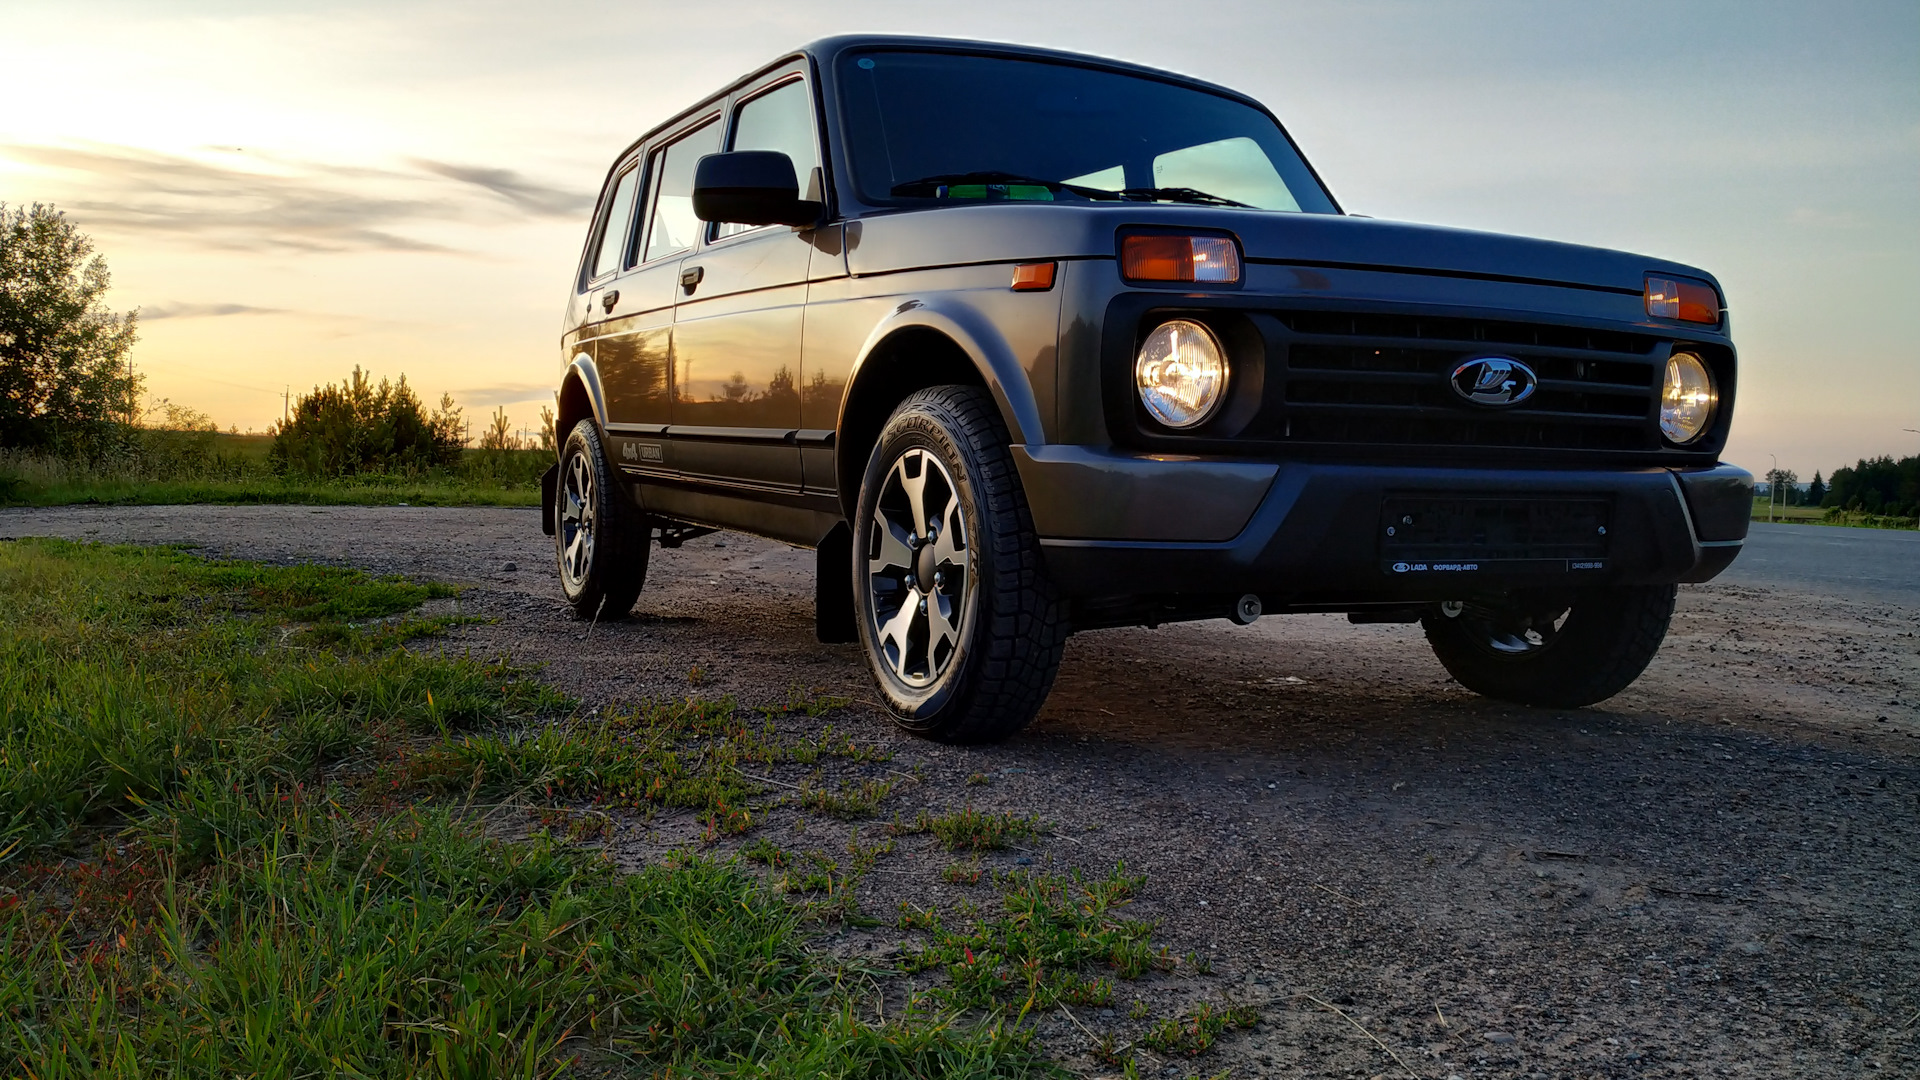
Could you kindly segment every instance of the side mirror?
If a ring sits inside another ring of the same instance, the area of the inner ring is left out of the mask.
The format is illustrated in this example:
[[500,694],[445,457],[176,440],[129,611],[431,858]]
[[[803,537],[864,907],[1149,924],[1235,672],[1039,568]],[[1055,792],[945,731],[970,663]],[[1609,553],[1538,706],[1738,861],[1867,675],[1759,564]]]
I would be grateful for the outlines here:
[[694,213],[703,221],[752,225],[780,224],[794,226],[809,226],[817,223],[823,208],[821,203],[800,199],[796,174],[790,157],[778,151],[736,151],[703,156],[697,163],[692,198]]

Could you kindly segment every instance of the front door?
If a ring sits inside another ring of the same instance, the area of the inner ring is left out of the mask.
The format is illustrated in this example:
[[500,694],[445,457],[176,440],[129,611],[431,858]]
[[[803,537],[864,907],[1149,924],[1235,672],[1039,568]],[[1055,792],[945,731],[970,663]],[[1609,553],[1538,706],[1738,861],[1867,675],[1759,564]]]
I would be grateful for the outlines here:
[[[800,357],[809,263],[814,249],[810,232],[785,226],[756,227],[720,224],[705,226],[702,246],[681,261],[676,279],[681,289],[674,320],[672,434],[674,463],[684,477],[797,492],[801,484],[801,453],[795,437],[801,426]],[[735,106],[729,127],[728,150],[776,150],[788,154],[803,185],[812,183],[820,159],[810,90],[798,71],[778,76]]]

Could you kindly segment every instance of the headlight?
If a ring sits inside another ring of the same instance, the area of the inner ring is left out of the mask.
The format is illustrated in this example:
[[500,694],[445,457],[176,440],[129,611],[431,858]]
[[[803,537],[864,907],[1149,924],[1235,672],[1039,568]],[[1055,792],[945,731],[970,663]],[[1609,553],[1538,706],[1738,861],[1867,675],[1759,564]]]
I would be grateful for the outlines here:
[[1666,439],[1676,445],[1685,445],[1699,438],[1710,425],[1717,402],[1717,394],[1709,370],[1700,357],[1688,352],[1676,352],[1668,360],[1663,382],[1660,418],[1660,428]]
[[1204,325],[1188,320],[1171,320],[1153,329],[1140,349],[1135,364],[1136,385],[1143,405],[1158,422],[1170,428],[1191,428],[1210,417],[1224,399],[1228,375],[1226,359],[1217,339]]

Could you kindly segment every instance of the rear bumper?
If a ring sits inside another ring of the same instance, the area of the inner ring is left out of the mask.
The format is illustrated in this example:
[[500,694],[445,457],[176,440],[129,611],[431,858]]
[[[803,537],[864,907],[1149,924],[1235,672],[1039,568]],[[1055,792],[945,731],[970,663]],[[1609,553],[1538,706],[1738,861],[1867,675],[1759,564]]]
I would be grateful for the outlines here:
[[[1708,581],[1732,562],[1745,538],[1751,507],[1752,475],[1729,465],[1701,469],[1569,470],[1386,467],[1295,462],[1252,462],[1130,454],[1080,447],[1016,448],[1015,457],[1052,575],[1068,595],[1080,598],[1137,595],[1258,593],[1269,607],[1386,603],[1448,599],[1469,590]],[[1600,501],[1608,505],[1607,551],[1599,566],[1570,560],[1560,564],[1464,563],[1400,570],[1383,556],[1382,513],[1386,500],[1428,497]]]

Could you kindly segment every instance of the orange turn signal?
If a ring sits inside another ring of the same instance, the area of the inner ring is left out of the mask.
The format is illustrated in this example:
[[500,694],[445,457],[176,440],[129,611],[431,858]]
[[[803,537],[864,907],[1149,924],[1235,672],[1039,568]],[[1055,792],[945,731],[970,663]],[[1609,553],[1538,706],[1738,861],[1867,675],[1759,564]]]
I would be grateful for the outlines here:
[[1121,274],[1128,281],[1237,283],[1242,275],[1236,243],[1228,237],[1163,235],[1148,234],[1124,236],[1121,246]]
[[1053,288],[1055,276],[1055,262],[1044,262],[1017,264],[1014,269],[1011,286],[1013,291],[1044,291]]
[[1720,300],[1715,290],[1706,284],[1682,279],[1647,277],[1645,281],[1645,303],[1647,314],[1652,317],[1715,325],[1720,322]]

